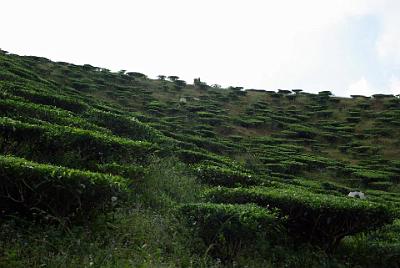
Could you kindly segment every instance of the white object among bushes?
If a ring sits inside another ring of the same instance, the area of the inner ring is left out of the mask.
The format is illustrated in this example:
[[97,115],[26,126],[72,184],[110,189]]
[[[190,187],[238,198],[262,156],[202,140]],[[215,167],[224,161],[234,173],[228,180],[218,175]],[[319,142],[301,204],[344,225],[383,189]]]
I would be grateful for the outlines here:
[[355,191],[356,192],[351,192],[347,195],[350,197],[358,198],[362,199],[366,199],[366,198],[365,194],[361,192]]

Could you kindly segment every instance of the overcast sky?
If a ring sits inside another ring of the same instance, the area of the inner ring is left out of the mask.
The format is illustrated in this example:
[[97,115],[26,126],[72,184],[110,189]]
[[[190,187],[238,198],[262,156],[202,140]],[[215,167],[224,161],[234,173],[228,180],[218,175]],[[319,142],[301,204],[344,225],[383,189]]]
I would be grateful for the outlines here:
[[117,71],[122,69],[141,72],[153,77],[161,74],[178,76],[191,83],[196,76],[210,84],[218,83],[224,86],[239,86],[269,90],[301,88],[309,92],[332,90],[337,96],[347,96],[351,94],[400,93],[400,0],[240,0],[141,0],[112,0],[108,1],[94,0],[3,0],[1,4],[0,27],[0,48],[16,54],[42,56],[57,61],[63,61],[79,64],[89,64]]

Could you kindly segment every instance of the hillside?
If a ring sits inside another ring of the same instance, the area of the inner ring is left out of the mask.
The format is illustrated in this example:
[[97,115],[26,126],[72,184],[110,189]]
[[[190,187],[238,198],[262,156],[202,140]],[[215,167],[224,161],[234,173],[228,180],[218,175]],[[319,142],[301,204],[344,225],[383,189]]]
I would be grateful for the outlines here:
[[[30,56],[20,56],[0,51],[0,267],[218,267],[222,266],[257,267],[377,267],[400,267],[400,185],[400,96],[376,94],[372,97],[356,96],[340,98],[327,91],[312,94],[297,90],[264,91],[237,87],[222,88],[217,85],[210,86],[198,79],[189,84],[174,75],[162,75],[152,80],[142,73],[125,71],[115,72],[86,64],[82,66]],[[353,191],[362,191],[367,199],[347,197]]]

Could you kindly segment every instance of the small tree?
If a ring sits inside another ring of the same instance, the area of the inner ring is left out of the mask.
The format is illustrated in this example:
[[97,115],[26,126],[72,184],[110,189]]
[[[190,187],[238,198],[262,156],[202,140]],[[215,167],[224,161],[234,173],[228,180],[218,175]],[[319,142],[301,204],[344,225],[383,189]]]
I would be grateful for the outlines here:
[[236,87],[230,86],[229,89],[232,90],[236,91],[240,91],[244,89],[243,87]]
[[177,89],[181,89],[185,87],[186,86],[186,82],[183,80],[175,80],[174,82],[176,90]]
[[158,79],[163,81],[164,79],[165,81],[166,76],[164,75],[158,75]]
[[321,91],[317,94],[323,96],[327,96],[328,97],[333,95],[331,91]]
[[83,67],[83,69],[88,70],[93,70],[97,67],[95,67],[89,64],[84,64]]
[[388,94],[375,94],[371,96],[375,99],[379,99],[388,98],[394,97],[394,95]]
[[299,94],[304,90],[300,89],[292,89],[292,93],[293,91],[295,94]]
[[350,95],[350,97],[355,99],[358,98],[367,99],[369,98],[363,95]]
[[292,92],[289,90],[278,89],[278,93],[280,94],[287,95],[291,94]]
[[146,78],[148,77],[144,74],[137,72],[130,72],[126,73],[128,76],[136,78]]
[[168,79],[173,82],[179,79],[179,77],[177,76],[168,76]]

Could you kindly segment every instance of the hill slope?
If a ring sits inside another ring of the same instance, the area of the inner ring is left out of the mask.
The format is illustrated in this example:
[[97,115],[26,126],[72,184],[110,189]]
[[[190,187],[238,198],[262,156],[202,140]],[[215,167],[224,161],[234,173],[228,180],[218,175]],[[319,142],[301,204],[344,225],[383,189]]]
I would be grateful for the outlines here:
[[[217,85],[210,86],[196,78],[191,85],[174,76],[151,79],[140,73],[120,71],[116,73],[89,65],[81,66],[34,57],[23,57],[2,51],[0,57],[0,213],[2,228],[0,241],[0,266],[82,266],[95,264],[101,266],[218,266],[223,265],[277,266],[384,265],[395,268],[400,263],[398,207],[400,200],[400,97],[376,94],[371,98],[356,96],[349,98],[334,97],[328,90],[313,95],[300,90],[278,91],[243,90],[239,87],[221,88]],[[364,200],[346,196],[353,191],[361,191],[368,197]]]

